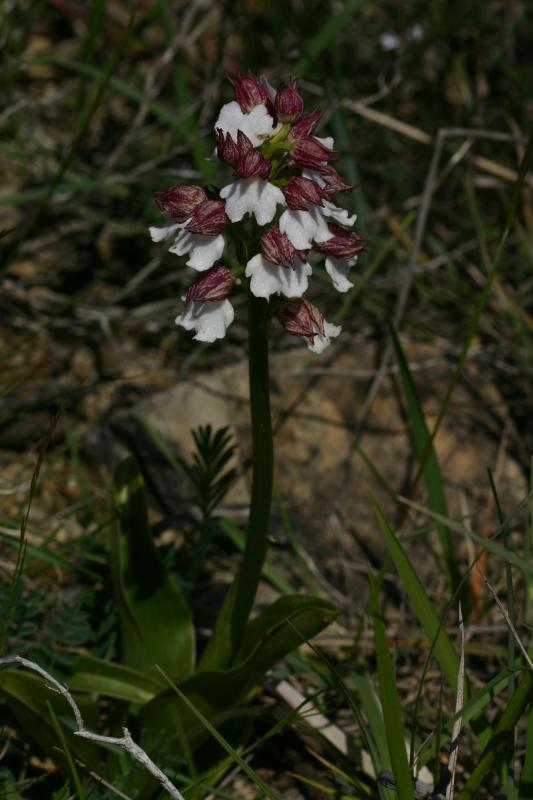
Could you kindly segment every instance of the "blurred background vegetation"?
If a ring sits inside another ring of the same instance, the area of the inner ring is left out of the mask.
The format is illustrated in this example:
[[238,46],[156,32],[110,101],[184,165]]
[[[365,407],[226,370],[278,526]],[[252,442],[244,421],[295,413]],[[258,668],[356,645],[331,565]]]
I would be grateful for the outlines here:
[[[354,290],[341,299],[325,285],[314,288],[326,317],[342,322],[347,351],[352,336],[372,339],[383,349],[388,338],[386,319],[393,316],[403,336],[420,343],[436,343],[445,362],[453,365],[461,351],[502,234],[533,117],[533,4],[522,0],[384,0],[335,0],[238,1],[4,0],[0,9],[1,96],[0,125],[0,450],[4,594],[7,598],[14,568],[20,519],[26,508],[39,444],[47,434],[50,416],[59,413],[36,489],[26,572],[14,603],[6,651],[38,656],[47,666],[69,664],[69,649],[83,647],[101,658],[115,654],[115,610],[105,576],[106,554],[98,537],[109,517],[109,476],[85,457],[96,421],[192,374],[241,360],[246,344],[245,309],[236,302],[236,321],[221,344],[201,348],[172,323],[190,276],[177,259],[151,243],[146,229],[160,219],[152,194],[174,183],[215,183],[220,179],[209,159],[214,143],[212,126],[220,105],[233,97],[226,77],[240,69],[266,74],[274,85],[296,76],[307,107],[324,112],[319,135],[334,134],[340,173],[360,187],[347,199],[359,216],[358,229],[371,243],[357,266]],[[533,440],[530,423],[533,362],[533,266],[531,193],[533,176],[525,178],[508,240],[472,349],[482,380],[497,387],[501,404],[489,412],[508,421],[506,444],[527,481]],[[6,784],[14,798],[19,777],[45,775],[52,768],[9,728]],[[315,760],[303,796],[321,798]],[[273,348],[282,352],[295,343],[275,330]],[[276,748],[266,748],[265,769],[276,776]],[[479,666],[488,679],[495,665]]]

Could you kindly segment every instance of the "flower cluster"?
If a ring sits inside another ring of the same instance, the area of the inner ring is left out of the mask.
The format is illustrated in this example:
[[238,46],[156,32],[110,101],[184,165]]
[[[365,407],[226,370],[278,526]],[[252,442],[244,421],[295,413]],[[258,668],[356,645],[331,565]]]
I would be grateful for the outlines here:
[[[166,220],[165,227],[149,229],[154,241],[169,240],[171,253],[188,256],[187,265],[201,273],[183,298],[186,307],[175,323],[195,332],[195,339],[210,342],[223,337],[234,316],[229,297],[242,273],[249,279],[249,290],[257,297],[268,299],[276,295],[286,299],[278,306],[277,317],[287,332],[304,338],[312,351],[320,353],[341,330],[326,322],[319,310],[304,298],[313,268],[322,258],[335,289],[344,293],[353,286],[347,274],[365,245],[363,239],[351,230],[356,218],[335,204],[336,193],[351,191],[354,187],[346,184],[331,163],[335,158],[333,139],[316,137],[315,131],[321,116],[318,112],[304,113],[304,104],[294,81],[290,80],[276,91],[264,76],[257,78],[240,74],[231,82],[236,98],[222,107],[215,125],[216,151],[213,158],[232,169],[234,180],[217,191],[190,185],[174,186],[156,195],[156,201]],[[230,245],[236,238],[246,243],[246,264],[232,263]],[[223,234],[230,224],[234,229],[227,241]]]

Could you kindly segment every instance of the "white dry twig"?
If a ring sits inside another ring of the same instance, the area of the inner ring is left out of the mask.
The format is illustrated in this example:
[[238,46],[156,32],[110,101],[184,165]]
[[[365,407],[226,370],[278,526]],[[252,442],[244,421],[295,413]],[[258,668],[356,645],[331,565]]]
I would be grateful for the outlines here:
[[134,742],[127,728],[123,728],[123,737],[114,737],[96,734],[86,729],[80,710],[68,689],[43,668],[34,662],[21,656],[12,656],[10,657],[0,658],[0,669],[15,665],[20,665],[38,674],[48,682],[52,688],[65,698],[72,710],[76,722],[77,730],[73,733],[83,738],[97,743],[115,745],[126,751],[152,775],[163,787],[174,800],[186,800],[181,793],[154,762],[150,758],[142,748]]

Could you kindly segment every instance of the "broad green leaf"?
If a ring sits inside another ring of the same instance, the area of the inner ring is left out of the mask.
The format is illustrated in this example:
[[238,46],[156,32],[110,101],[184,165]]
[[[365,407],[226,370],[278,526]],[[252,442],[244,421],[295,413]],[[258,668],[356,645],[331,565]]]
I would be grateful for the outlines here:
[[[72,711],[65,698],[49,687],[42,677],[17,669],[5,669],[0,672],[0,693],[16,716],[20,726],[19,732],[22,738],[29,736],[48,757],[59,766],[67,777],[71,776],[67,761],[58,747],[58,738],[50,716],[48,704],[53,708],[71,752],[83,763],[96,770],[101,769],[102,749],[96,745],[74,735],[75,723]],[[75,697],[86,725],[93,728],[97,725],[96,707],[93,701],[86,698]]]
[[117,520],[113,530],[112,564],[114,585],[119,607],[121,632],[121,660],[127,666],[147,672],[156,664],[181,680],[191,674],[194,665],[195,647],[194,630],[190,611],[178,587],[166,570],[149,530],[146,499],[143,478],[135,461],[130,457],[119,465],[115,473],[115,503]]
[[472,798],[496,760],[501,756],[508,746],[514,733],[517,722],[528,706],[533,700],[533,676],[532,672],[526,672],[493,730],[493,734],[485,748],[474,770],[463,788],[456,797],[459,800],[468,800]]
[[430,643],[434,643],[434,654],[451,689],[455,692],[456,690],[459,661],[455,648],[447,635],[437,614],[417,574],[398,539],[388,524],[379,506],[374,504],[379,523],[387,544],[388,549],[400,576],[404,588],[408,595],[413,613],[415,614]]
[[[414,381],[393,324],[389,319],[389,329],[399,368],[400,376],[407,407],[407,412],[411,427],[416,450],[420,459],[424,459],[421,469],[428,495],[429,503],[432,510],[443,516],[447,516],[447,506],[443,482],[436,454],[427,426]],[[436,527],[451,587],[454,591],[459,584],[460,578],[449,530],[446,526],[439,523]]]
[[379,688],[381,702],[389,752],[391,762],[399,800],[414,800],[413,785],[405,745],[405,734],[402,722],[401,708],[396,686],[396,680],[393,665],[389,653],[384,623],[378,602],[377,589],[375,583],[371,578],[370,593],[370,607],[373,618]]
[[108,697],[133,703],[144,704],[150,701],[162,688],[164,681],[157,670],[152,670],[149,676],[144,672],[122,665],[91,656],[81,656],[74,666],[74,673],[68,680],[70,690],[104,695]]
[[[267,671],[277,662],[305,641],[316,635],[334,619],[336,612],[330,604],[320,599],[295,596],[282,598],[273,604],[274,611],[268,608],[268,621],[263,616],[254,626],[251,622],[246,634],[250,649],[246,659],[244,651],[240,651],[242,660],[231,669],[198,673],[180,683],[179,687],[196,709],[213,721],[228,718],[237,711],[239,705],[256,686],[261,684]],[[166,690],[153,699],[139,713],[140,725],[147,742],[154,744],[179,734],[180,730],[186,731],[191,747],[195,747],[205,739],[206,733],[195,717],[172,690]],[[276,607],[285,611],[284,619],[276,612]]]
[[[273,637],[277,631],[286,626],[288,621],[302,615],[306,612],[310,612],[314,615],[319,613],[322,608],[324,612],[324,626],[331,622],[332,607],[328,602],[316,597],[292,594],[281,597],[250,621],[246,627],[242,642],[233,662],[232,666],[236,666],[249,658],[250,654],[257,650],[261,643],[268,637]],[[302,644],[301,638],[296,644]]]

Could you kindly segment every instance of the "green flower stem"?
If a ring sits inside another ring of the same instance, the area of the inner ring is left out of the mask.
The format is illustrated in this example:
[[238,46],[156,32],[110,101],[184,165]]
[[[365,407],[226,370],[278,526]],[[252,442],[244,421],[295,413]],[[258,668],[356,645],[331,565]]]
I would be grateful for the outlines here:
[[267,551],[269,520],[273,483],[273,449],[269,385],[269,360],[268,339],[271,310],[267,301],[256,297],[248,290],[249,314],[249,374],[253,459],[253,473],[251,499],[246,542],[238,572],[225,598],[209,642],[200,664],[201,669],[220,669],[228,666],[239,648],[255,598]]
[[251,499],[246,543],[237,579],[236,610],[236,630],[242,633],[253,605],[267,551],[269,519],[272,498],[273,482],[273,445],[270,403],[268,338],[270,323],[270,308],[268,302],[261,298],[257,298],[249,291],[249,375],[253,459],[253,473]]
[[261,146],[261,152],[265,158],[270,158],[277,150],[290,150],[291,144],[285,141],[291,127],[289,124],[285,124],[275,136]]

